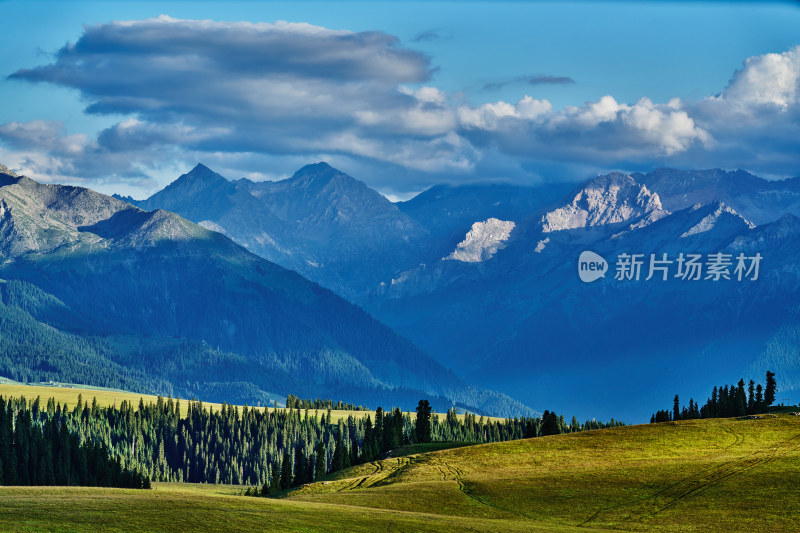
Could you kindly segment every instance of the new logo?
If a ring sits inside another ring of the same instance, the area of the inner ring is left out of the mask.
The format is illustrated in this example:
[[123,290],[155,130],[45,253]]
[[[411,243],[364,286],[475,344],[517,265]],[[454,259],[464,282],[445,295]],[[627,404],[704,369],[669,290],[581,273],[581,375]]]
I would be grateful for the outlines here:
[[584,251],[579,255],[578,268],[578,273],[581,280],[586,283],[592,282],[600,278],[604,277],[608,269],[608,264],[604,258],[598,254],[591,251]]

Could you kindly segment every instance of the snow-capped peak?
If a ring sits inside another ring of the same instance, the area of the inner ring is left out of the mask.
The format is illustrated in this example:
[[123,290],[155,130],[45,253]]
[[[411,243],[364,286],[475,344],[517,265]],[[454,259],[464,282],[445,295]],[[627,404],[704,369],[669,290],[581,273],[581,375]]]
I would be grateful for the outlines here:
[[594,179],[578,192],[571,203],[544,215],[542,221],[542,229],[544,233],[562,230],[589,227],[630,221],[633,227],[641,227],[666,216],[668,212],[664,210],[659,197],[645,186],[635,181],[631,176],[619,173],[613,173]]
[[489,259],[494,256],[497,251],[508,239],[516,224],[512,221],[504,221],[494,218],[490,218],[485,221],[474,223],[464,239],[449,256],[445,257],[444,260],[455,260],[465,262],[481,262]]
[[[731,215],[734,219],[743,221],[750,229],[755,228],[754,224],[743,217],[733,209],[722,202],[716,202],[716,208],[688,230],[681,235],[682,239],[690,236],[709,231],[716,227],[721,218],[727,215]],[[696,211],[703,207],[701,204],[696,204],[691,210]]]

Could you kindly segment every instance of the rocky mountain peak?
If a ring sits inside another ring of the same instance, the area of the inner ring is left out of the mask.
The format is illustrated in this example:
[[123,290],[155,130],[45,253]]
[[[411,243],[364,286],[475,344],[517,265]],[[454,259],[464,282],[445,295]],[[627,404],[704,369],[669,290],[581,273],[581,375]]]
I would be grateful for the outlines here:
[[641,227],[667,215],[658,196],[629,175],[616,172],[603,176],[599,176],[580,189],[569,204],[547,213],[542,217],[542,231],[547,232],[630,222],[632,226]]
[[515,226],[514,221],[505,221],[490,217],[487,221],[474,223],[463,241],[458,244],[456,250],[444,259],[466,262],[481,262],[491,258],[498,250],[504,246]]
[[19,177],[19,175],[4,165],[0,163],[0,174],[2,174],[15,177]]

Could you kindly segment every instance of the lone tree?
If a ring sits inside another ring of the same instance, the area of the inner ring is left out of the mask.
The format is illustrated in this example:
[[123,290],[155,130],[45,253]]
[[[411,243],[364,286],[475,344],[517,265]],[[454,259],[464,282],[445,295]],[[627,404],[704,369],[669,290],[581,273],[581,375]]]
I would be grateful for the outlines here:
[[431,408],[428,400],[420,400],[420,401],[416,409],[416,441],[419,443],[424,443],[431,442],[432,435],[431,416]]
[[771,405],[774,403],[775,399],[776,386],[775,373],[767,370],[766,377],[766,386],[764,394],[764,400],[766,405]]

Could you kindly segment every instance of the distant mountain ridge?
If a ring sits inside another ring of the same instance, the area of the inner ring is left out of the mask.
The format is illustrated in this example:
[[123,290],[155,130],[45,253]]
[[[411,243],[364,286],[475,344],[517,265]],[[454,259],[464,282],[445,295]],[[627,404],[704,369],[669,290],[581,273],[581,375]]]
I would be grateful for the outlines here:
[[[153,392],[174,391],[185,396],[215,390],[215,398],[256,403],[265,391],[338,397],[353,402],[395,402],[410,406],[422,395],[431,395],[435,401],[509,413],[531,411],[506,397],[469,386],[402,337],[343,299],[298,275],[254,255],[223,236],[165,210],[144,211],[127,203],[84,188],[41,184],[24,177],[2,174],[0,180],[0,277],[3,286],[0,320],[5,325],[0,343],[0,374],[58,380],[72,374],[100,385],[125,384]],[[225,185],[201,168],[202,178]],[[46,343],[51,349],[30,353]],[[94,362],[76,375],[86,361]]]
[[305,166],[288,179],[276,182],[255,182],[245,179],[232,182],[200,164],[145,201],[125,200],[146,210],[165,209],[179,214],[204,226],[224,233],[256,254],[300,273],[354,300],[369,288],[392,274],[397,264],[405,265],[409,263],[414,243],[425,236],[427,231],[381,195],[360,182],[324,163]]
[[765,180],[742,170],[732,171],[725,171],[717,169],[694,171],[686,170],[658,169],[647,174],[635,173],[630,176],[659,195],[665,209],[675,211],[700,203],[719,201],[723,202],[757,225],[776,220],[782,213],[790,213],[800,217],[800,178],[790,178],[783,180]]
[[[250,197],[227,196],[236,206],[218,212],[206,197],[197,197],[202,210],[193,214],[203,226],[223,231],[240,242],[257,235],[269,244],[259,249],[349,298],[470,380],[511,392],[532,405],[543,406],[556,397],[564,403],[550,406],[588,416],[618,416],[630,408],[630,416],[639,416],[628,404],[623,407],[607,387],[623,383],[629,395],[671,394],[657,389],[665,367],[686,374],[724,377],[726,368],[741,376],[771,346],[769,353],[789,354],[782,347],[793,330],[792,296],[800,291],[792,234],[800,209],[800,178],[768,181],[743,171],[659,169],[649,173],[609,173],[580,184],[547,184],[533,188],[505,184],[437,185],[396,206],[402,224],[386,223],[382,236],[361,229],[360,222],[339,215],[339,205],[384,210],[385,201],[364,192],[365,185],[342,187],[330,185],[341,174],[327,166],[311,165],[284,182],[233,182]],[[613,279],[617,254],[667,255],[751,252],[760,245],[765,249],[761,283],[716,286],[701,279],[695,286],[672,278],[660,285],[650,282],[631,286]],[[608,258],[610,270],[603,279],[585,286],[575,272],[578,255],[588,249]],[[235,224],[220,222],[235,212],[256,212],[260,209],[282,221],[259,235],[243,217]],[[307,241],[320,235],[326,261],[311,259]],[[381,216],[371,216],[375,228],[382,228]],[[580,315],[583,309],[598,311],[589,319]],[[384,251],[398,243],[396,256]]]
[[[703,381],[765,368],[760,353],[789,353],[782,346],[795,326],[800,285],[800,248],[795,237],[798,224],[794,179],[771,183],[741,172],[703,171],[693,180],[690,172],[676,171],[687,183],[684,197],[661,170],[652,175],[611,174],[594,178],[563,198],[562,203],[519,221],[508,243],[492,257],[479,262],[437,261],[407,271],[376,292],[366,309],[468,377],[509,392],[536,406],[558,398],[557,409],[587,415],[639,417],[648,414],[618,400],[620,396],[646,400],[662,390],[664,371],[680,376],[688,389]],[[732,263],[739,253],[763,255],[759,281],[687,281],[674,278],[678,254],[699,253],[705,262],[709,253],[728,253]],[[605,277],[590,284],[581,283],[577,274],[577,258],[584,249],[598,253],[610,263]],[[617,255],[639,253],[644,264],[639,282],[615,280]],[[665,252],[672,261],[672,275],[667,281],[645,280],[651,253],[660,259]],[[784,363],[773,371],[800,367],[782,357],[768,356]],[[768,210],[765,198],[771,195],[781,199]],[[729,188],[725,186],[724,176],[734,177]],[[756,191],[752,202],[746,190]],[[763,221],[756,227],[750,217]]]

